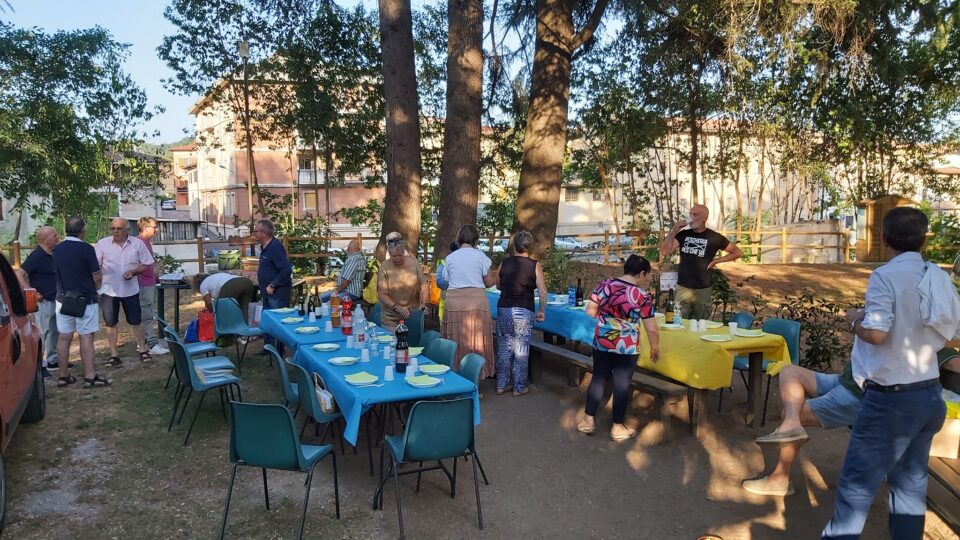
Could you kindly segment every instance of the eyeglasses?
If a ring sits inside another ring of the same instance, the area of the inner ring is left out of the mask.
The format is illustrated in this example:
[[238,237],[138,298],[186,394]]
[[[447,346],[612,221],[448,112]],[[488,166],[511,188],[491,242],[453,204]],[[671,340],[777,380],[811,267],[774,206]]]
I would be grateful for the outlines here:
[[393,239],[386,241],[387,245],[392,246],[397,246],[402,245],[403,241],[402,238],[395,238],[397,239]]
[[110,230],[115,231],[122,231],[127,229],[124,227],[110,227]]

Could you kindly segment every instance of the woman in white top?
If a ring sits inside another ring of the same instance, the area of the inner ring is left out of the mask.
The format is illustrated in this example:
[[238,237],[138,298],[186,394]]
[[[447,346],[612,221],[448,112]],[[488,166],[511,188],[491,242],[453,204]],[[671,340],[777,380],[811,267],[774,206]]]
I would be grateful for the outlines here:
[[446,295],[444,317],[441,327],[443,337],[455,341],[458,345],[454,369],[459,369],[460,359],[468,353],[478,353],[486,360],[481,373],[481,377],[492,377],[495,372],[494,341],[489,303],[484,289],[495,284],[495,275],[491,270],[492,262],[485,254],[475,248],[479,238],[479,231],[475,225],[467,224],[461,227],[457,236],[458,249],[446,257],[443,274],[449,284]]
[[248,308],[255,295],[255,287],[250,279],[225,272],[220,272],[210,275],[200,273],[194,276],[189,282],[195,292],[202,296],[207,310],[212,310],[214,300],[218,298],[235,298],[240,306],[241,312],[248,323]]

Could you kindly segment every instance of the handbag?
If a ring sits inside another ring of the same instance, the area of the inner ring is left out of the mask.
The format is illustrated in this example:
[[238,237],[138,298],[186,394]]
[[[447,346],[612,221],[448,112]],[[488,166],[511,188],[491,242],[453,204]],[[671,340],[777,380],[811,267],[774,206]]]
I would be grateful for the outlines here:
[[334,414],[337,410],[337,406],[332,393],[327,388],[322,378],[318,373],[314,372],[312,376],[314,383],[314,388],[316,396],[320,406],[321,411],[325,414]]
[[67,316],[78,317],[82,317],[89,302],[85,294],[75,290],[65,291],[60,301],[61,306],[60,310],[60,314]]
[[213,342],[215,337],[214,332],[214,314],[210,311],[205,310],[198,313],[198,340],[202,342]]

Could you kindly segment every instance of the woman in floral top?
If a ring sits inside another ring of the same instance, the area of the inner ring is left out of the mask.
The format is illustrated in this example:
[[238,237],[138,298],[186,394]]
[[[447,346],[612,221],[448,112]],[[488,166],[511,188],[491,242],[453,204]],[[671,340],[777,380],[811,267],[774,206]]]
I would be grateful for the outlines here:
[[619,441],[630,439],[637,431],[624,425],[625,414],[630,395],[629,388],[640,350],[641,335],[638,324],[642,322],[650,343],[651,359],[655,363],[659,358],[659,335],[654,316],[654,298],[646,289],[651,268],[650,262],[641,256],[631,255],[624,264],[624,275],[602,281],[593,292],[586,306],[586,313],[596,318],[596,323],[593,344],[593,376],[587,392],[585,415],[578,425],[579,432],[591,434],[595,431],[595,414],[603,398],[605,384],[609,378],[613,380],[613,426],[610,433],[611,440]]

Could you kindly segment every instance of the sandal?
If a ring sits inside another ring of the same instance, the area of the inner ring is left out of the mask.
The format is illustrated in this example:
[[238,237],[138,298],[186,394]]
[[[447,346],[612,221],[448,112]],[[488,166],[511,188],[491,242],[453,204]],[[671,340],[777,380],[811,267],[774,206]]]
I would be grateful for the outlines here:
[[111,356],[108,361],[104,363],[105,367],[121,367],[122,363],[120,357],[116,356]]
[[71,375],[64,377],[59,377],[57,383],[57,387],[60,388],[76,383],[77,379]]
[[588,423],[584,418],[578,423],[577,430],[580,432],[588,435],[592,435],[595,431],[595,423]]
[[498,388],[496,391],[496,395],[500,395],[508,391],[512,390],[512,387],[501,388],[503,389]]
[[140,351],[139,354],[141,362],[145,363],[150,362],[152,361],[152,357],[148,351]]
[[83,387],[86,388],[102,387],[112,385],[111,381],[108,380],[96,374],[95,377],[91,379],[85,377]]

